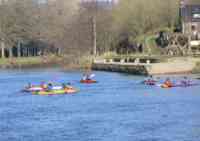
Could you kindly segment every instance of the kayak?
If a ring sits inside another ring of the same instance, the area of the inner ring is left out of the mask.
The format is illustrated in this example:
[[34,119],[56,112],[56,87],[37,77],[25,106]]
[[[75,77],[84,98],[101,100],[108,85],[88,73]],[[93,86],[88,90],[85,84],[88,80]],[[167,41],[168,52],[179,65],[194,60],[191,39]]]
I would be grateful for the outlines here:
[[157,86],[161,87],[162,88],[167,88],[180,87],[187,87],[198,86],[200,84],[192,83],[190,84],[176,84],[172,86],[168,86],[165,84],[158,84]]
[[165,84],[163,84],[162,83],[161,88],[171,88],[175,86],[169,86]]
[[[45,89],[40,86],[34,86],[30,88],[26,88],[22,91],[25,92],[30,92],[41,91]],[[59,90],[63,89],[62,86],[53,86],[53,88],[51,89],[55,90]]]
[[173,86],[175,87],[187,87],[196,86],[200,85],[196,83],[193,83],[189,84],[179,84]]
[[90,84],[95,83],[97,83],[97,81],[93,80],[81,80],[80,83]]
[[146,80],[142,82],[143,84],[152,86],[157,84],[155,83],[158,81],[154,80]]
[[34,95],[56,95],[69,94],[73,94],[78,92],[78,90],[77,90],[73,88],[74,89],[69,89],[63,90],[65,89],[60,90],[56,90],[46,91],[41,91],[33,92]]
[[21,91],[25,92],[28,92],[41,91],[43,90],[43,88],[39,86],[35,86],[30,88],[25,88],[25,89]]

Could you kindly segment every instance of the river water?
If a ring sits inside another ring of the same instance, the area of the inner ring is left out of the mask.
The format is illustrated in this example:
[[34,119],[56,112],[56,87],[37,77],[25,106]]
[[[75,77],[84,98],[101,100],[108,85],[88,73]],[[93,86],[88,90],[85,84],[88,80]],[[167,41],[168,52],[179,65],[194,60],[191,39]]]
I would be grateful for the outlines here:
[[[16,70],[12,71],[6,70],[0,71],[0,141],[200,141],[200,87],[198,86],[187,88],[162,89],[158,87],[149,87],[137,83],[145,78],[142,77],[117,73],[99,72],[94,72],[99,83],[91,85],[84,85],[79,83],[82,74],[79,72],[66,72],[54,69],[37,69],[33,70]],[[19,92],[28,82],[34,83],[38,83],[42,81],[50,81],[61,82],[70,82],[80,90],[79,94],[73,95],[41,96]]]

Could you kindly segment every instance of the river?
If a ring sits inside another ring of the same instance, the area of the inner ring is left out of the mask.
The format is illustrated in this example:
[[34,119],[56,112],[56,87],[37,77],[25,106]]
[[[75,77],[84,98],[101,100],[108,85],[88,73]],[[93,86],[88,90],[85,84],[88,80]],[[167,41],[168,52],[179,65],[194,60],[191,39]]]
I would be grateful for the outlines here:
[[[96,79],[99,83],[91,85],[85,85],[78,83],[83,73],[79,72],[66,72],[56,69],[29,69],[25,70],[0,70],[0,141],[200,141],[200,87],[198,86],[187,88],[162,89],[158,87],[151,87],[142,85],[137,82],[145,79],[141,76],[136,76],[118,73],[96,72]],[[74,95],[40,96],[19,92],[28,82],[34,83],[38,83],[42,81],[50,81],[61,82],[70,82],[76,87],[80,89],[80,92]]]

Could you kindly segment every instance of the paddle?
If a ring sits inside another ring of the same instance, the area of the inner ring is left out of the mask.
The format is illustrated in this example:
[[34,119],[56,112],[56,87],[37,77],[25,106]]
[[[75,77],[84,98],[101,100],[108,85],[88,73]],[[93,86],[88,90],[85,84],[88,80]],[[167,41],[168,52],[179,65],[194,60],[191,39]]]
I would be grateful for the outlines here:
[[91,79],[95,77],[95,74],[92,74],[88,77]]
[[95,74],[92,74],[88,76],[86,75],[83,76],[82,80],[85,80],[89,78],[90,79],[94,78],[95,76]]

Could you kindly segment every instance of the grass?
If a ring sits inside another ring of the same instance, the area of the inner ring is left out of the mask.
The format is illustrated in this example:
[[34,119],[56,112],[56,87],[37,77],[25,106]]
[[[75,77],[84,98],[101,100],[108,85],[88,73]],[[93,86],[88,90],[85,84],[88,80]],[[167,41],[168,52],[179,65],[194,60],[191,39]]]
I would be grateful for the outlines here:
[[153,54],[160,55],[163,49],[157,46],[156,41],[156,36],[152,36],[154,35],[150,36],[147,38],[146,37],[146,42],[145,42],[147,47],[150,49],[150,53]]
[[[5,59],[0,58],[0,65],[35,65],[45,63],[45,61],[44,57],[21,57],[19,58],[3,58]],[[47,61],[51,59],[53,60],[51,56],[48,56],[46,60]]]
[[87,68],[91,68],[91,65],[94,58],[93,56],[87,56],[79,58],[78,57],[74,60],[70,59],[72,58],[60,56],[60,57],[54,55],[50,55],[46,57],[29,57],[11,58],[3,58],[5,59],[0,58],[0,67],[38,67],[36,66],[40,67],[44,66],[55,65],[66,68],[67,69],[76,69],[83,68],[83,69]]
[[197,61],[196,66],[193,70],[193,73],[200,73],[200,62],[198,62]]
[[91,65],[93,61],[94,57],[92,56],[84,56],[83,58],[82,56],[80,60],[79,58],[79,67],[84,69],[91,68]]
[[157,59],[164,60],[162,59],[168,58],[168,56],[164,57],[166,56],[154,55],[145,54],[141,54],[137,53],[139,54],[134,54],[120,55],[116,55],[102,56],[102,58],[109,59],[116,59],[127,58],[132,59],[130,58],[134,58],[149,59]]

